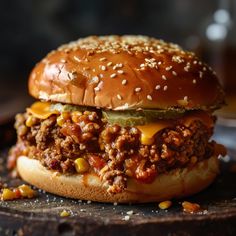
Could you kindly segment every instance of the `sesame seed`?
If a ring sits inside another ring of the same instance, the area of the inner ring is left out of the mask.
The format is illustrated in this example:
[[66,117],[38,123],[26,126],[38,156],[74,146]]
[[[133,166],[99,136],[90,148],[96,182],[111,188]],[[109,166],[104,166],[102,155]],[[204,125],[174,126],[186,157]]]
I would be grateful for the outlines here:
[[192,82],[194,83],[192,84],[196,84],[196,80],[194,78]]
[[172,74],[175,76],[177,76],[177,73],[174,71],[172,71]]
[[170,67],[166,67],[166,71],[168,71],[172,69],[172,66],[168,66]]
[[165,91],[169,88],[168,87],[166,84],[163,88],[164,92]]
[[122,98],[120,94],[117,94],[117,98],[120,100],[122,100]]
[[110,75],[111,78],[115,78],[116,77],[116,73],[114,73]]
[[184,60],[181,56],[175,55],[172,57],[172,61],[179,63],[185,62],[184,61]]
[[140,66],[141,68],[146,66],[144,65],[146,64],[141,63],[143,64],[140,64]]
[[138,86],[136,89],[135,87],[135,92],[140,92],[141,90],[140,86],[139,88]]
[[156,85],[155,89],[158,90],[162,87],[160,85]]
[[74,56],[74,60],[78,61],[76,62],[81,62],[81,61],[78,57]]
[[201,70],[199,73],[199,77],[202,78],[203,76],[203,72]]
[[188,72],[190,67],[189,66],[185,66],[184,69],[187,73]]
[[94,78],[93,76],[91,82],[94,83],[98,83],[99,81],[99,80],[98,76],[94,76]]
[[66,60],[65,59],[61,59],[62,64],[63,63],[66,63]]
[[127,84],[127,80],[123,79],[125,80],[122,80],[122,85],[126,85]]
[[103,57],[98,60],[100,61],[105,61],[106,59],[107,58]]
[[162,75],[162,79],[164,80],[168,80],[167,79],[165,75]]
[[96,91],[100,91],[100,88],[99,87],[95,87],[94,90]]
[[205,67],[203,67],[203,71],[206,71],[208,69]]
[[163,63],[160,61],[156,64],[161,65]]
[[132,211],[127,211],[126,214],[129,215],[133,215],[134,212],[131,210]]
[[152,100],[152,96],[151,95],[147,95],[147,99],[151,101]]
[[187,101],[188,100],[188,96],[184,96],[184,100]]
[[102,65],[104,66],[101,66],[101,70],[105,71],[106,70],[106,66]]
[[102,78],[105,76],[103,74],[99,74],[99,77]]
[[196,59],[194,62],[193,60],[193,64],[197,64],[197,63]]
[[112,62],[108,62],[107,65],[107,66],[111,66],[113,63]]
[[130,216],[128,215],[126,215],[123,219],[123,220],[128,221],[130,220]]
[[125,72],[123,70],[119,70],[117,71],[119,74],[123,74]]

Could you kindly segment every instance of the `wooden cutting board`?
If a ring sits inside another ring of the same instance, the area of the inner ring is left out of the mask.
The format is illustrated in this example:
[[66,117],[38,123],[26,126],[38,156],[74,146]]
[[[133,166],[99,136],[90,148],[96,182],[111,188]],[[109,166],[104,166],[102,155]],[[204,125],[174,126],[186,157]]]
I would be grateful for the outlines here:
[[[200,204],[204,211],[197,214],[189,214],[182,211],[181,200],[174,201],[173,206],[167,210],[160,210],[157,203],[133,205],[122,205],[104,204],[100,203],[72,200],[59,197],[39,191],[39,195],[36,199],[12,201],[8,202],[0,202],[0,236],[11,235],[29,235],[38,236],[49,235],[47,236],[61,235],[65,236],[72,235],[110,235],[115,236],[138,235],[166,235],[170,236],[183,235],[220,235],[236,235],[236,153],[235,149],[229,149],[229,155],[222,164],[222,172],[214,184],[204,191],[186,200]],[[9,179],[3,163],[0,166],[1,180],[8,182],[10,186],[16,186],[23,182],[19,179]],[[7,157],[7,149],[0,151],[0,157],[1,163]],[[60,213],[64,210],[71,212],[69,217],[60,217]],[[131,214],[129,220],[123,220],[129,214]],[[225,135],[220,133],[219,136]]]

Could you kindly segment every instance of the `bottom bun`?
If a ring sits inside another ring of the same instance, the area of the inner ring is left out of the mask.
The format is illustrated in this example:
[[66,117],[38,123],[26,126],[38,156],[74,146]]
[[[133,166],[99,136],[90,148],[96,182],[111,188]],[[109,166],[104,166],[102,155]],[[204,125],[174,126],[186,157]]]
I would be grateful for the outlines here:
[[141,183],[133,179],[129,179],[127,188],[122,193],[110,195],[107,191],[108,186],[102,182],[96,174],[92,173],[73,175],[69,175],[61,174],[57,172],[53,172],[43,167],[39,161],[24,156],[20,156],[17,161],[17,168],[19,173],[23,180],[41,189],[54,194],[70,198],[103,202],[108,202],[131,203],[136,202],[140,203],[147,202],[155,202],[188,196],[198,192],[202,190],[211,184],[219,172],[219,162],[217,157],[213,156],[196,164],[192,167],[183,168],[176,169],[164,174],[161,174],[156,177],[155,181],[150,184]]

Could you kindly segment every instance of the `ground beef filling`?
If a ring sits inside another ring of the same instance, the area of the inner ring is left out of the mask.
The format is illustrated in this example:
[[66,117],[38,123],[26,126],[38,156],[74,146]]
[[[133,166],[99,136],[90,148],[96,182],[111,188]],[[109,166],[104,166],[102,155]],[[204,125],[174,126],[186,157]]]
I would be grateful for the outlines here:
[[32,117],[26,113],[17,115],[15,125],[18,136],[18,141],[16,145],[12,150],[8,162],[8,168],[14,168],[18,156],[23,154],[40,161],[46,168],[64,173],[76,173],[75,162],[77,158],[82,157],[88,162],[91,169],[97,173],[101,178],[109,184],[108,192],[113,193],[117,193],[123,191],[126,187],[128,177],[134,178],[144,183],[151,183],[159,173],[163,173],[175,168],[185,167],[189,165],[193,165],[199,161],[210,157],[214,152],[214,142],[208,142],[212,134],[212,129],[207,127],[199,120],[195,120],[187,127],[177,122],[173,127],[164,129],[158,132],[155,136],[155,142],[151,145],[143,145],[140,141],[140,131],[134,127],[122,127],[118,125],[110,125],[102,120],[101,116],[95,112],[86,111],[79,115],[75,123],[71,118],[66,119],[62,124],[58,125],[58,115],[52,115],[46,119],[42,120]]

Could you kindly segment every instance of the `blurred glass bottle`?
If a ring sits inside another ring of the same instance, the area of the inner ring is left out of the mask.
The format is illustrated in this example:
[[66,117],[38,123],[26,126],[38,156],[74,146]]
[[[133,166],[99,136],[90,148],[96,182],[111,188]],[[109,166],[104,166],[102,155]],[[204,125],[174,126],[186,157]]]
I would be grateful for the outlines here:
[[236,0],[218,0],[218,9],[214,12],[212,17],[206,26],[203,32],[203,36],[202,47],[201,53],[204,60],[211,64],[217,73],[219,77],[220,81],[224,88],[226,93],[226,101],[228,106],[224,108],[220,111],[219,115],[225,118],[236,118]]
[[218,75],[220,81],[223,86],[226,93],[226,102],[228,106],[225,107],[218,113],[222,119],[220,120],[222,121],[231,123],[229,119],[235,119],[235,125],[236,123],[236,0],[218,0],[217,8],[212,15],[208,17],[201,29],[200,35],[199,36],[200,42],[199,46],[196,50],[197,54],[205,61],[211,65]]

